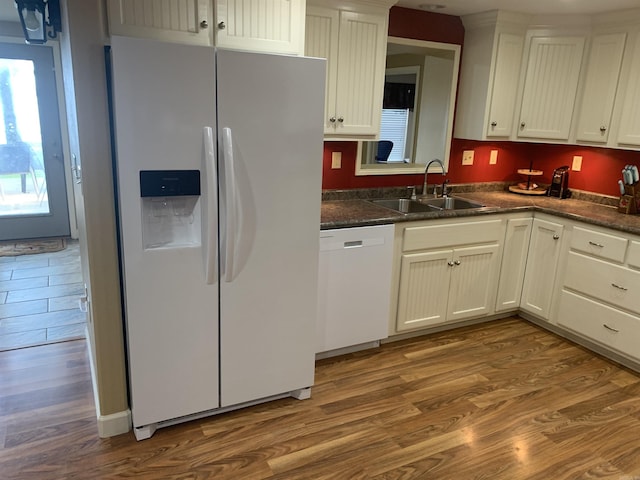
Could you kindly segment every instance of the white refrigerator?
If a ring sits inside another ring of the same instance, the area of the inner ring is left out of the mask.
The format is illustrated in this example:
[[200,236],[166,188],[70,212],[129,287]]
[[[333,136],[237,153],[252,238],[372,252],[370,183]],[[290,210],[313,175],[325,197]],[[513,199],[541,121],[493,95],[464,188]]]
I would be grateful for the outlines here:
[[325,60],[222,50],[113,36],[111,47],[111,82],[122,277],[127,346],[130,402],[134,429],[137,439],[149,438],[158,427],[283,396],[308,397],[314,376],[314,337],[317,291],[325,68]]

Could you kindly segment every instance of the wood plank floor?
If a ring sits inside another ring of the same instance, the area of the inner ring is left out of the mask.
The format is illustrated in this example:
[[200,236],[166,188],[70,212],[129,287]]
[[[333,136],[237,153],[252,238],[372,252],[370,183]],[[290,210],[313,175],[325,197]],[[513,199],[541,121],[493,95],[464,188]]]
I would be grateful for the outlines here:
[[520,319],[513,318],[385,345],[379,349],[320,361],[316,370],[316,383],[310,400],[286,399],[159,430],[151,439],[136,443],[132,433],[109,439],[98,439],[84,340],[0,353],[0,478],[5,479],[357,479],[593,479],[640,480],[640,376]]

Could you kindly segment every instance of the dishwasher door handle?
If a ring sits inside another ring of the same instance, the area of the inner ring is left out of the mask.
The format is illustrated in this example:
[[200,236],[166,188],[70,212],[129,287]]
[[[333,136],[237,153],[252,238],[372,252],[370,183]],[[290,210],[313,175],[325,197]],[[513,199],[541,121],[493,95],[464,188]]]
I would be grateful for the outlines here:
[[360,248],[365,248],[381,246],[385,244],[385,240],[383,237],[367,238],[363,238],[355,240],[345,240],[329,236],[320,238],[320,251],[330,251],[351,249]]
[[363,246],[363,241],[361,240],[358,240],[354,241],[347,241],[343,243],[343,245],[345,249],[350,248],[358,248]]

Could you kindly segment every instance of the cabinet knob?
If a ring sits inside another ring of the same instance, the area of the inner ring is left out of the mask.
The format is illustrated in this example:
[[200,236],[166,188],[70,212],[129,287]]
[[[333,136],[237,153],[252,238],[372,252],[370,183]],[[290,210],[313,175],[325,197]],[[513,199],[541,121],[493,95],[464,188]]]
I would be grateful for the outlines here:
[[497,126],[497,122],[496,121],[492,121],[490,125],[492,126],[490,127],[495,127]]
[[336,122],[336,118],[335,117],[331,117],[330,119],[329,117],[329,120],[331,123],[335,123]]
[[344,122],[344,118],[343,117],[339,117],[338,120],[339,123],[343,123]]
[[526,124],[525,122],[521,122],[520,126],[522,130],[523,129],[524,129],[526,125]]
[[603,125],[603,126],[600,127],[600,131],[604,133],[605,131],[606,133],[607,127]]
[[207,27],[209,26],[207,21],[205,20],[203,20],[200,23],[200,27],[203,29],[209,28]]
[[458,260],[455,260],[454,263],[454,265],[458,266],[462,263]]
[[552,238],[555,240],[557,240],[561,237],[557,234],[554,234]]
[[452,267],[454,266],[454,262],[452,261],[448,261],[447,264],[448,266]]
[[220,21],[222,22],[219,22],[217,26],[219,30],[224,30],[226,27],[225,23],[223,22],[225,21]]

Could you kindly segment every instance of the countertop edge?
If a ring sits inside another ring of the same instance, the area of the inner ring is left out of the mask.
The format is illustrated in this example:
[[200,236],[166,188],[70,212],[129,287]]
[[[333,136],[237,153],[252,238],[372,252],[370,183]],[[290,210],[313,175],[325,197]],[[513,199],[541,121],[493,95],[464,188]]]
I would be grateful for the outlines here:
[[409,222],[434,220],[446,218],[465,218],[489,215],[523,212],[538,212],[571,220],[611,229],[634,235],[640,235],[640,216],[619,214],[616,208],[580,200],[538,199],[515,196],[501,192],[485,192],[481,193],[467,193],[457,196],[480,202],[487,206],[479,209],[438,211],[434,212],[404,214],[371,203],[363,199],[341,200],[326,200],[322,202],[321,230],[327,230]]

